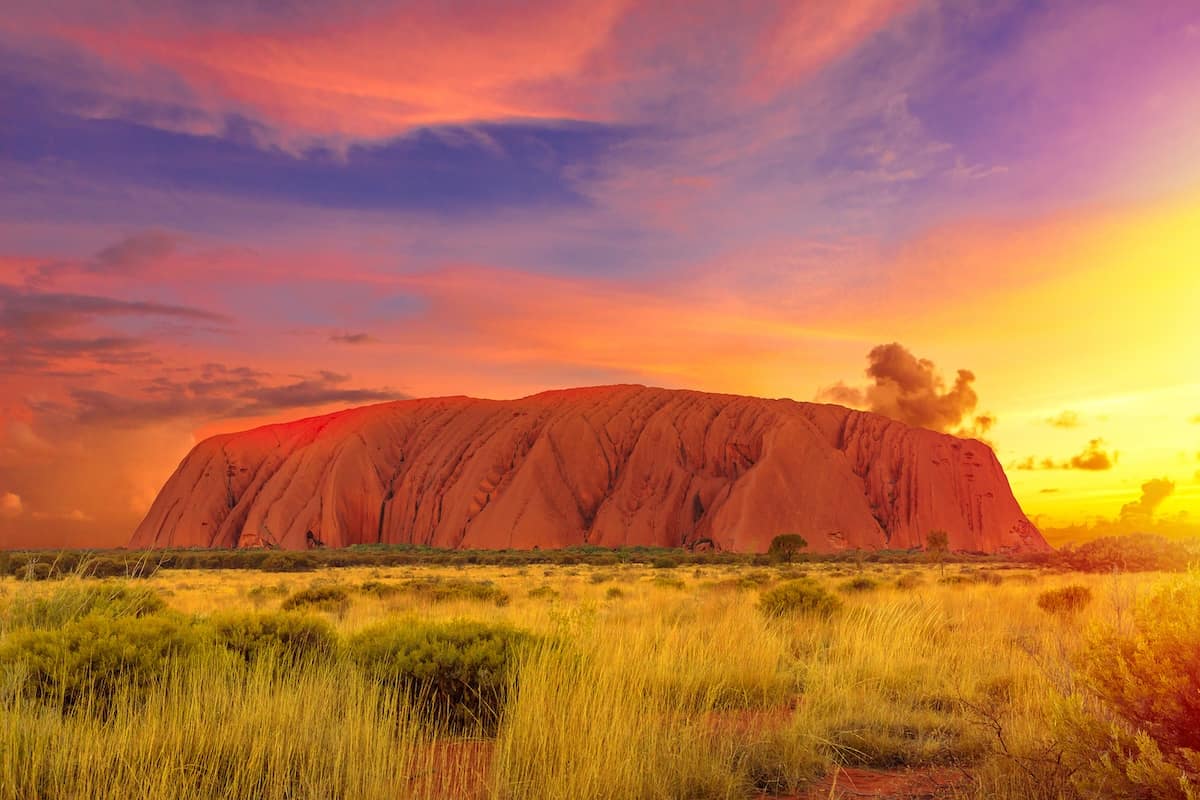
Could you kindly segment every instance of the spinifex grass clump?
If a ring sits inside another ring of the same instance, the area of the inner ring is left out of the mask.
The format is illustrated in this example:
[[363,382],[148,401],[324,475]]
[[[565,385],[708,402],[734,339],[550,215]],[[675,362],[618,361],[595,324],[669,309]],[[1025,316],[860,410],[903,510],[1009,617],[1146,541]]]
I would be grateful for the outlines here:
[[1048,613],[1063,616],[1071,616],[1081,611],[1092,602],[1092,593],[1087,587],[1079,585],[1073,585],[1056,589],[1048,590],[1039,594],[1037,598],[1037,603],[1040,608]]
[[766,616],[778,618],[796,614],[809,614],[821,617],[831,616],[841,608],[841,601],[813,580],[801,579],[782,583],[764,592],[760,599],[759,608]]
[[350,657],[368,679],[401,692],[426,710],[434,718],[460,730],[496,730],[509,686],[511,669],[518,649],[529,641],[529,635],[509,627],[462,621],[444,624],[431,624],[412,621],[389,621],[364,629],[350,638],[346,646]]
[[508,593],[502,590],[493,581],[481,581],[459,578],[435,577],[411,578],[399,585],[401,590],[428,602],[437,603],[460,600],[492,603],[498,606],[507,605],[510,600]]
[[864,576],[857,576],[842,583],[838,588],[842,591],[848,593],[861,593],[873,591],[878,588],[878,582],[870,577]]
[[144,617],[129,616],[111,617],[94,613],[51,629],[20,629],[7,633],[0,645],[0,665],[16,682],[22,694],[68,710],[79,708],[106,711],[119,690],[143,688],[159,677],[172,662],[196,650],[203,641],[203,631],[190,621],[177,615],[161,614]]
[[311,609],[335,612],[344,612],[351,602],[348,590],[344,586],[333,584],[318,584],[296,592],[290,596],[282,603],[281,608],[286,611]]
[[321,617],[291,612],[269,614],[230,613],[212,618],[211,623],[216,643],[237,654],[248,662],[261,658],[274,659],[282,665],[290,667],[303,660],[328,659],[337,653],[338,637],[332,625]]
[[44,596],[25,593],[14,599],[3,618],[6,628],[58,628],[69,622],[94,614],[108,618],[137,617],[159,612],[165,608],[163,600],[150,588],[129,585],[115,581],[71,581]]

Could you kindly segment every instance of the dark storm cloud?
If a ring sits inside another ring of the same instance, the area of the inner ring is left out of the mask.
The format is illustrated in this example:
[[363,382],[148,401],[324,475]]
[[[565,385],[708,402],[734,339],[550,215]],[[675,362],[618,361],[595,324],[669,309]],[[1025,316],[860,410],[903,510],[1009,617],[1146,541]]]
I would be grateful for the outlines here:
[[817,399],[870,410],[911,425],[943,432],[953,432],[963,435],[983,434],[995,424],[995,417],[983,414],[971,425],[970,418],[978,404],[978,397],[972,385],[975,380],[974,372],[959,369],[952,384],[948,386],[933,361],[917,357],[898,342],[877,346],[869,352],[866,373],[873,383],[861,388],[839,383],[820,392]]

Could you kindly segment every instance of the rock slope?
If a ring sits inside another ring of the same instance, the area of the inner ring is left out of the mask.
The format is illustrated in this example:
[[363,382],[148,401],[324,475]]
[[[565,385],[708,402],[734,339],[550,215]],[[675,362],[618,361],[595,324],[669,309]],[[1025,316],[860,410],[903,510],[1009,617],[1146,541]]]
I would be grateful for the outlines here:
[[359,543],[415,543],[451,548],[558,548],[570,545],[710,546],[732,551],[763,551],[777,533],[801,533],[814,551],[919,547],[930,530],[945,529],[955,550],[1009,552],[1047,549],[1045,541],[1020,508],[990,447],[837,406],[631,386],[612,386],[548,392],[509,402],[455,397],[392,402],[211,438],[198,444],[169,479],[131,540],[131,547],[341,546]]

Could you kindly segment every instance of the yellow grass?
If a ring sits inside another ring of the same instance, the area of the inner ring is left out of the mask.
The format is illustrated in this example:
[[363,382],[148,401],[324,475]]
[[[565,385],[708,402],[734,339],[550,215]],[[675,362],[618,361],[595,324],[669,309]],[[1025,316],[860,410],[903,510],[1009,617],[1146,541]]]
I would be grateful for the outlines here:
[[[767,619],[755,609],[760,590],[731,587],[750,568],[538,567],[350,568],[284,575],[244,571],[164,571],[145,581],[177,612],[201,618],[234,609],[272,611],[292,592],[323,581],[356,588],[364,581],[439,575],[494,581],[512,597],[506,606],[463,600],[430,604],[403,593],[381,598],[354,590],[350,606],[327,614],[344,636],[389,618],[502,622],[538,634],[540,643],[523,652],[498,735],[492,741],[464,743],[435,731],[398,698],[366,680],[342,660],[301,665],[282,674],[267,663],[245,669],[208,653],[175,665],[148,690],[118,698],[110,714],[64,713],[18,694],[13,674],[0,674],[0,798],[407,798],[465,796],[504,798],[750,798],[760,790],[797,792],[835,765],[895,768],[957,767],[966,777],[955,792],[983,798],[1054,797],[1056,789],[1036,783],[1019,759],[1043,742],[1052,714],[1048,699],[1062,694],[1081,631],[1094,620],[1119,620],[1159,576],[1062,576],[1003,570],[1003,583],[939,584],[937,569],[917,567],[922,581],[915,589],[896,589],[895,578],[914,567],[874,567],[879,590],[840,595],[846,605],[831,618]],[[1068,583],[1090,586],[1096,601],[1074,618],[1054,618],[1036,607],[1037,592]],[[0,581],[0,609],[18,597],[54,591],[62,582],[24,583]],[[833,591],[845,580],[828,565],[806,565],[809,574]],[[557,597],[530,597],[530,591],[548,585]],[[658,580],[666,573],[685,582],[681,590]],[[1001,724],[1008,753],[999,746],[995,725]]]

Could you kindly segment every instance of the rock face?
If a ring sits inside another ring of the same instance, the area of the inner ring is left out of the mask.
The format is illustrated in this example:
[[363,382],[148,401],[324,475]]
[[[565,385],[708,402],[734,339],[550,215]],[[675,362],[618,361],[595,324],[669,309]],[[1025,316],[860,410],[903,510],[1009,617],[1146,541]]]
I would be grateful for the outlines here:
[[509,402],[453,397],[385,403],[209,439],[196,446],[168,481],[129,543],[133,547],[200,546],[226,547],[273,546],[295,549],[363,543],[417,543],[449,548],[558,548],[570,545],[712,546],[732,551],[763,551],[778,533],[800,533],[813,551],[920,547],[930,529],[947,530],[952,549],[990,552],[1044,550],[1048,546],[1014,499],[1003,470],[988,446],[837,406],[629,386],[612,386],[548,392]]

